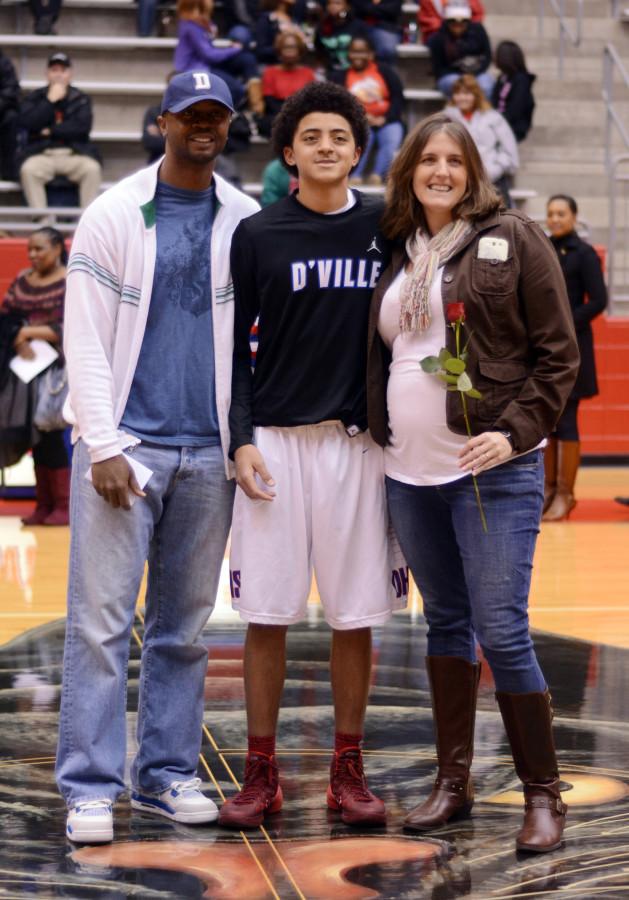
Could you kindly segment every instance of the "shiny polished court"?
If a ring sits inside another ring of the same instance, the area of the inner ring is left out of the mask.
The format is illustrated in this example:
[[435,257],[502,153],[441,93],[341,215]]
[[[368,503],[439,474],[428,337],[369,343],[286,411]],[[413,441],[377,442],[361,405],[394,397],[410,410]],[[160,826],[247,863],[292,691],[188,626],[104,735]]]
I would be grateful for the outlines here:
[[[132,812],[123,800],[116,805],[116,841],[110,846],[75,848],[64,838],[64,809],[55,787],[53,773],[64,626],[63,621],[68,529],[21,529],[22,503],[2,504],[0,527],[0,897],[147,898],[344,898],[389,898],[626,897],[629,893],[629,508],[612,503],[615,495],[629,496],[628,468],[583,468],[578,481],[579,505],[571,522],[542,526],[530,608],[537,649],[554,697],[557,746],[569,810],[564,849],[540,858],[516,854],[513,845],[522,803],[487,668],[481,680],[474,769],[478,799],[471,818],[425,836],[406,836],[400,827],[405,811],[429,790],[435,765],[427,679],[423,665],[425,635],[419,595],[414,594],[411,607],[375,634],[373,680],[366,732],[366,762],[371,786],[388,804],[388,828],[358,834],[324,807],[333,713],[327,669],[329,635],[313,593],[309,619],[289,633],[287,682],[279,733],[279,758],[286,800],[282,812],[268,819],[266,827],[245,834],[224,832],[214,827],[190,827]],[[216,800],[231,793],[242,773],[246,743],[242,681],[242,627],[230,608],[226,566],[217,607],[205,634],[209,650],[204,738],[198,773]],[[141,600],[131,646],[129,673],[129,749],[132,753],[143,625]]]

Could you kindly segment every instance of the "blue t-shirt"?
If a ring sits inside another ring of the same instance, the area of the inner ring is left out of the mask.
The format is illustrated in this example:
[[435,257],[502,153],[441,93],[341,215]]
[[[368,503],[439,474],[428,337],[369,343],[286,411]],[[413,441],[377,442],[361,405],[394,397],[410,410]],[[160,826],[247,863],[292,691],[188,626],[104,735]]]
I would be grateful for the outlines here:
[[127,431],[149,442],[170,446],[208,446],[221,444],[216,403],[212,310],[210,244],[215,205],[214,187],[201,191],[184,190],[159,182],[155,196],[157,252],[154,279],[146,328],[136,370],[121,425]]

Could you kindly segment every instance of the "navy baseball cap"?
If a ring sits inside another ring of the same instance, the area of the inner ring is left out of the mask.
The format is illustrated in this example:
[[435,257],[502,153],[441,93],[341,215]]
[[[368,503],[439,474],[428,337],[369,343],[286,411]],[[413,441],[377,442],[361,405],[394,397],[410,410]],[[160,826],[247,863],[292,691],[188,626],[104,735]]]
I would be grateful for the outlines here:
[[168,111],[172,113],[179,113],[195,103],[207,100],[217,101],[234,113],[233,100],[229,89],[225,81],[216,75],[205,71],[188,71],[174,76],[170,81],[164,93],[161,105],[161,113]]

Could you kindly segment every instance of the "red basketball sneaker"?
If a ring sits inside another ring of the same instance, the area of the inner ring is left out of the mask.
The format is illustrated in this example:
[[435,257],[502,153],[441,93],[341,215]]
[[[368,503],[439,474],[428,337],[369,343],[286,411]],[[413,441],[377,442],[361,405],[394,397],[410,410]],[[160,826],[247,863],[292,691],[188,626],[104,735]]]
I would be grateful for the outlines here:
[[277,812],[281,809],[283,798],[281,787],[279,783],[279,773],[275,758],[259,752],[250,752],[247,757],[243,788],[236,795],[225,802],[220,810],[218,824],[225,827],[236,828],[248,828],[262,825],[265,815]]
[[331,764],[330,783],[327,792],[327,804],[330,809],[340,810],[342,821],[348,825],[379,826],[386,824],[386,814],[384,802],[376,797],[368,788],[363,768],[362,753],[358,747],[351,747],[335,753]]

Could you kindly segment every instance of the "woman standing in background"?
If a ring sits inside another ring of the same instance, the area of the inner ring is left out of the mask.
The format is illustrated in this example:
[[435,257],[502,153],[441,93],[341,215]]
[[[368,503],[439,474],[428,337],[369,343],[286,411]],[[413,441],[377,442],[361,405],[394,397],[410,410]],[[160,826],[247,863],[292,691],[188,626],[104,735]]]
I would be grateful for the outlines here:
[[[17,333],[13,345],[17,354],[27,359],[34,357],[30,342],[36,339],[48,342],[61,352],[67,257],[63,236],[54,228],[47,227],[36,230],[29,238],[28,251],[31,266],[17,275],[0,306],[0,314],[13,314],[23,317],[24,324]],[[68,525],[69,471],[68,453],[64,442],[63,429],[45,432],[34,432],[40,436],[33,448],[36,484],[36,507],[33,513],[22,520],[25,525]]]
[[578,426],[578,409],[580,400],[598,395],[593,336],[591,321],[605,309],[607,302],[607,292],[599,259],[593,247],[579,237],[576,231],[578,208],[574,197],[558,194],[550,198],[547,205],[547,226],[563,272],[572,311],[581,359],[577,381],[545,451],[545,486],[544,521],[559,521],[567,518],[576,504],[574,488],[580,460],[580,440]]

